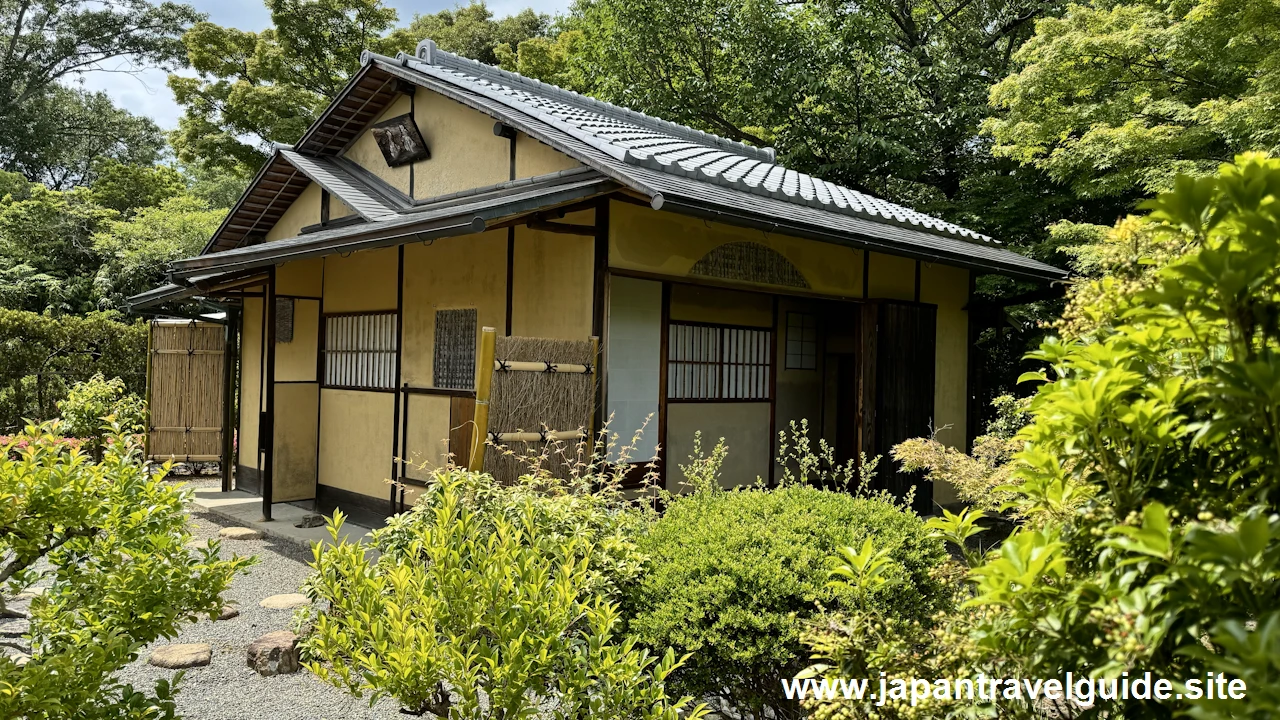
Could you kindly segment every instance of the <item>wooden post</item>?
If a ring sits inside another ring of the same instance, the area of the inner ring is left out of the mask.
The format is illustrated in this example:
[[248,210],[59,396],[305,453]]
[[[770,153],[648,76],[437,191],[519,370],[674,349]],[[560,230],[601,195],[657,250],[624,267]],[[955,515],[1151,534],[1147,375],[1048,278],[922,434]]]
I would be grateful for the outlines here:
[[483,327],[481,335],[476,383],[475,426],[468,469],[474,472],[482,471],[489,414],[489,409],[496,341],[496,330],[491,327]]
[[221,468],[222,492],[230,492],[232,484],[232,470],[235,457],[235,427],[233,423],[233,408],[235,404],[235,369],[238,352],[238,334],[239,312],[236,308],[228,307],[225,320],[223,383],[222,454]]
[[144,395],[147,409],[146,418],[146,424],[147,431],[144,437],[144,456],[148,461],[151,457],[152,445],[152,433],[151,410],[152,398],[151,394],[152,388],[152,366],[154,361],[153,344],[154,329],[156,321],[154,319],[147,322],[147,347],[146,374]]
[[263,520],[272,521],[275,401],[276,317],[276,271],[274,265],[269,270],[264,295],[265,320],[263,338],[265,350],[265,406],[259,426],[259,434],[265,441],[259,440],[265,451],[265,456],[260,470]]
[[594,448],[600,429],[597,424],[602,415],[601,400],[603,394],[602,379],[603,375],[601,371],[602,367],[600,352],[600,338],[594,335],[590,337],[592,345],[592,363],[594,371],[594,380],[595,388],[589,424],[586,430],[589,447]]

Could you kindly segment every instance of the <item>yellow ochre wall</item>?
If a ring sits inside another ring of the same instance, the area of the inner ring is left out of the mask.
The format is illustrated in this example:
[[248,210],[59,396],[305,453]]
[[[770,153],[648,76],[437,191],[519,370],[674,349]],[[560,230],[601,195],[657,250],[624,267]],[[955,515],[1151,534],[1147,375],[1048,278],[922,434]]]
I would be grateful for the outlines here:
[[609,264],[613,268],[680,277],[686,275],[695,263],[714,248],[729,242],[752,242],[766,245],[786,257],[808,281],[811,292],[840,297],[862,297],[862,251],[841,246],[733,226],[615,201],[610,204],[610,249]]
[[424,480],[430,477],[431,470],[443,466],[449,451],[451,397],[446,396],[413,394],[408,396],[408,422],[405,435],[406,447],[402,453],[407,465],[406,476],[413,479]]
[[393,455],[393,425],[394,393],[321,389],[319,484],[381,498],[389,496],[388,483]]
[[517,133],[516,142],[516,178],[525,178],[548,174],[581,166],[578,161],[523,133]]
[[[410,191],[409,184],[410,169],[408,165],[392,168],[387,165],[372,133],[366,130],[347,150],[343,156],[356,163],[401,192],[408,195]],[[371,125],[408,113],[410,109],[410,96],[399,95],[386,109],[383,113],[372,121]],[[429,138],[427,147],[431,147]]]
[[[512,313],[512,335],[520,336],[582,340],[591,336],[594,292],[594,237],[542,232],[519,226],[516,231]],[[593,210],[567,214],[563,222],[570,224],[593,225]]]
[[285,263],[276,267],[276,295],[281,296],[301,296],[315,298],[319,298],[323,290],[322,284],[324,264],[324,258],[312,258]]
[[908,258],[872,252],[868,272],[869,298],[883,298],[910,301],[914,300],[915,284],[915,260]]
[[[966,439],[967,416],[968,342],[968,313],[964,308],[968,301],[968,270],[946,266],[926,263],[921,266],[921,301],[937,305],[936,357],[935,362],[935,406],[934,427],[938,428],[937,438],[946,445],[964,450]],[[934,501],[944,504],[956,501],[954,488],[946,483],[937,482],[934,491]]]
[[[238,437],[238,451],[239,463],[245,467],[258,469],[258,429],[262,398],[261,392],[262,382],[262,298],[244,298],[240,351],[240,425]],[[250,288],[249,291],[260,291],[262,288]]]
[[404,289],[403,382],[420,387],[432,386],[435,321],[437,309],[477,308],[477,330],[486,326],[505,331],[507,231],[499,230],[475,235],[439,239],[428,245],[414,244],[405,247]]
[[398,248],[392,247],[381,249],[356,252],[348,256],[332,255],[324,257],[323,285],[324,295],[323,312],[327,314],[336,313],[396,310],[397,301]]
[[[301,194],[294,201],[266,235],[265,240],[270,241],[287,239],[299,236],[302,228],[321,223],[321,200],[323,188],[313,182],[308,184]],[[330,219],[335,219],[355,213],[352,209],[336,197],[331,195],[330,200]]]
[[319,386],[314,383],[277,383],[275,391],[275,431],[273,449],[272,502],[285,502],[315,498],[316,489],[317,437]]

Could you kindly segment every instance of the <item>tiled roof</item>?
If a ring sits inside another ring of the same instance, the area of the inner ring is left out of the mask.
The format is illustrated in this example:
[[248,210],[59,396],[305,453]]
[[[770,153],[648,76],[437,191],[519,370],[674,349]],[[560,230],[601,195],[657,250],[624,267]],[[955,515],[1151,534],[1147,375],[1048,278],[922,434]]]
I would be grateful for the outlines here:
[[421,43],[415,58],[402,56],[397,60],[408,68],[491,99],[550,124],[622,162],[783,201],[971,241],[999,245],[992,238],[896,204],[778,165],[772,148],[761,149],[653,117],[439,50],[430,40]]
[[374,222],[395,217],[401,209],[331,158],[306,156],[284,147],[279,147],[279,154],[311,180],[341,200],[367,221]]

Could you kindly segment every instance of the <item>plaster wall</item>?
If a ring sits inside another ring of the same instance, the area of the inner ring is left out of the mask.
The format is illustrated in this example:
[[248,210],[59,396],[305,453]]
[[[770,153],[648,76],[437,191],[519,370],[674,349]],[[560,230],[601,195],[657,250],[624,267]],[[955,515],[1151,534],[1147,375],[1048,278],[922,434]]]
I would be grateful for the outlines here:
[[327,389],[321,389],[320,444],[318,481],[323,485],[380,498],[389,497],[389,487],[385,481],[389,478],[393,454],[393,421],[394,393]]
[[506,268],[507,234],[506,229],[473,235],[439,239],[429,245],[418,244],[406,245],[404,279],[403,382],[419,387],[433,386],[435,318],[437,310],[475,307],[477,311],[477,344],[480,328],[487,326],[506,330]]

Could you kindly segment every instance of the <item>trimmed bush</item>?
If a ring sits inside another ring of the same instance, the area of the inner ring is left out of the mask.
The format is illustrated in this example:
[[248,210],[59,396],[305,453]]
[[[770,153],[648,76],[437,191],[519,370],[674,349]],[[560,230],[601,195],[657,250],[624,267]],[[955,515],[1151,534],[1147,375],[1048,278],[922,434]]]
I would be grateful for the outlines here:
[[611,598],[619,581],[639,569],[627,534],[641,515],[615,491],[590,492],[587,483],[526,476],[514,487],[501,486],[488,476],[449,468],[435,473],[412,511],[391,519],[387,527],[373,531],[370,545],[339,540],[340,513],[331,524],[333,546],[315,545],[314,573],[305,589],[328,610],[313,611],[302,647],[307,667],[322,679],[363,698],[395,697],[406,713],[461,720],[505,720],[537,716],[555,720],[611,718],[619,720],[697,720],[707,712],[687,699],[668,696],[664,680],[682,661],[669,650],[651,655],[619,632],[623,623]]
[[946,595],[930,571],[946,558],[941,542],[930,537],[921,519],[881,497],[860,497],[796,485],[773,490],[703,491],[673,499],[665,514],[637,544],[648,557],[647,570],[629,590],[625,606],[632,632],[650,647],[693,654],[673,677],[682,693],[719,698],[741,713],[760,718],[769,710],[781,718],[803,716],[798,705],[783,698],[780,679],[792,677],[808,664],[799,640],[806,621],[853,598],[828,583],[832,557],[844,546],[860,547],[868,537],[894,560],[887,583],[872,594],[869,601],[891,616],[908,620],[927,619]]

